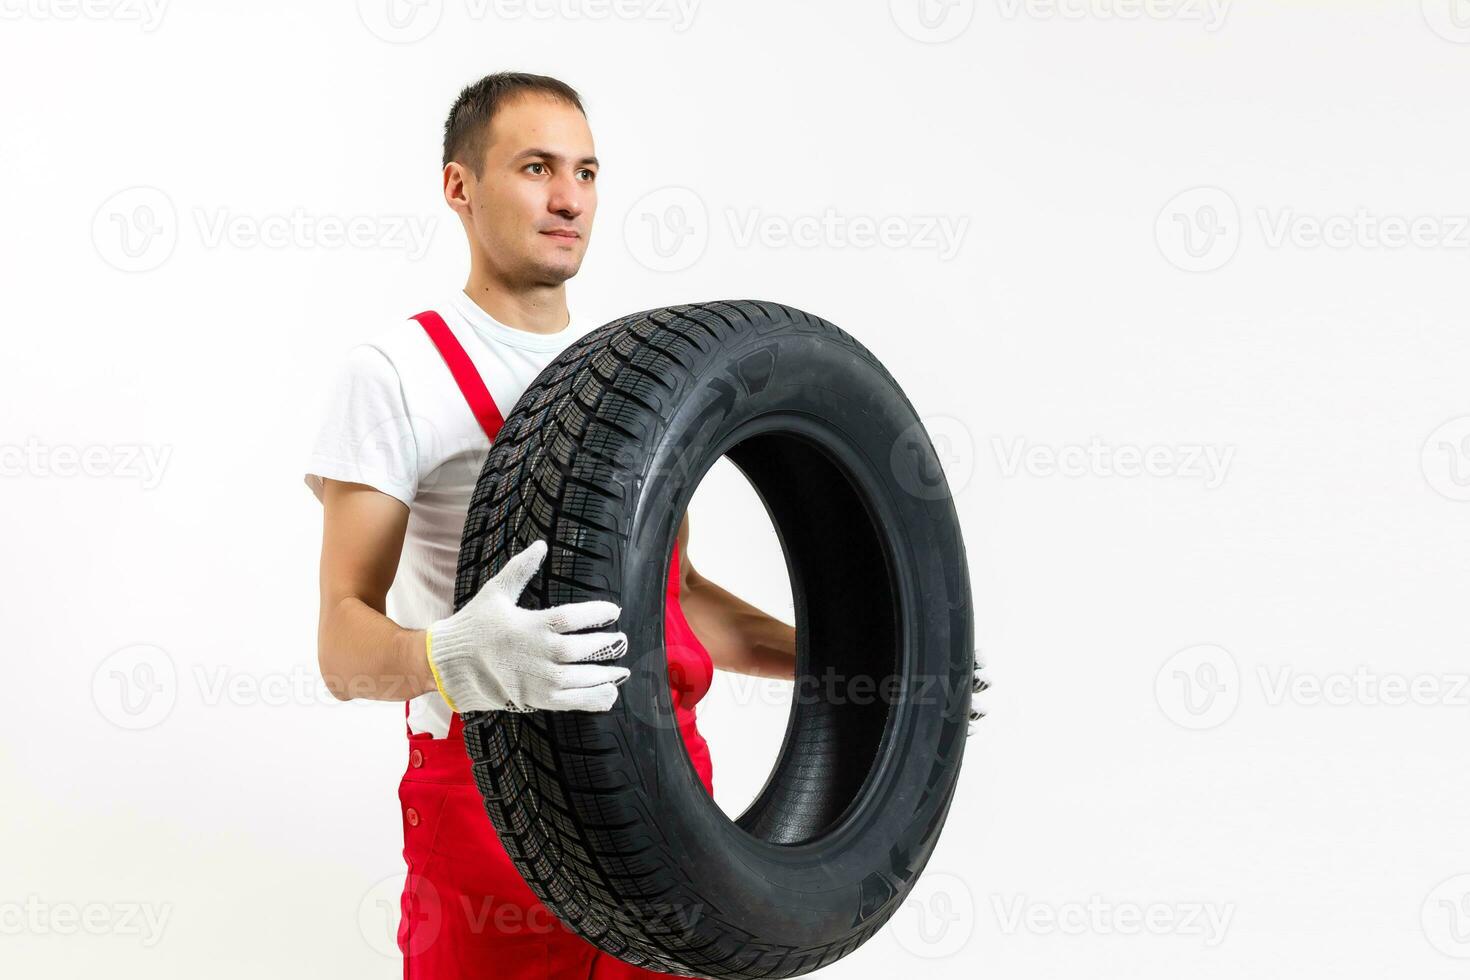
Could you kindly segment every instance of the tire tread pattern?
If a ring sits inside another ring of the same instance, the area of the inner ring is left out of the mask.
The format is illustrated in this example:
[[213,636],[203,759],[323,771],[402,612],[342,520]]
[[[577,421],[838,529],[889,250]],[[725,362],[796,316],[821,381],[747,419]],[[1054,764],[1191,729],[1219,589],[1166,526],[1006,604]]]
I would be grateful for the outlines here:
[[[677,398],[695,382],[699,366],[725,343],[751,331],[796,330],[825,335],[873,364],[897,390],[898,385],[867,349],[831,322],[779,304],[742,300],[681,305],[631,314],[591,331],[568,347],[534,380],[506,417],[474,489],[466,519],[456,573],[455,608],[459,608],[520,549],[542,537],[553,547],[521,600],[532,609],[596,596],[621,602],[616,583],[595,570],[618,560],[629,537],[624,522],[633,502],[622,492],[639,478],[625,465],[658,437]],[[632,751],[622,726],[597,725],[580,712],[471,712],[462,719],[474,776],[502,844],[539,900],[565,923],[605,952],[645,969],[714,978],[780,978],[800,975],[834,962],[866,941],[894,913],[892,907],[860,921],[846,937],[817,948],[797,948],[760,942],[724,919],[660,837],[655,802],[628,766]]]

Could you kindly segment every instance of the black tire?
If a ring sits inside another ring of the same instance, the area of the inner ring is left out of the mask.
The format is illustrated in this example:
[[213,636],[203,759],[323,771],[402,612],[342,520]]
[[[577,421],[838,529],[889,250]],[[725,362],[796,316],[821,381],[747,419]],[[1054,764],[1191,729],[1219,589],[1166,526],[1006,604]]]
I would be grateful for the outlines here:
[[[898,908],[936,845],[956,784],[966,739],[973,661],[973,619],[968,570],[953,502],[929,438],[897,383],[859,342],[825,320],[773,303],[734,301],[677,306],[626,316],[589,333],[552,362],[517,402],[492,447],[469,506],[457,571],[456,610],[514,554],[536,539],[549,540],[549,555],[521,601],[533,608],[592,598],[619,602],[630,650],[620,662],[633,670],[609,712],[474,712],[464,716],[465,740],[489,816],[521,874],[545,906],[588,941],[622,960],[653,970],[709,978],[778,978],[802,975],[834,962],[866,941]],[[791,578],[800,650],[792,712],[776,766],[757,800],[733,822],[704,791],[673,723],[663,644],[664,584],[677,525],[700,478],[723,453],[751,480],[775,524]]]

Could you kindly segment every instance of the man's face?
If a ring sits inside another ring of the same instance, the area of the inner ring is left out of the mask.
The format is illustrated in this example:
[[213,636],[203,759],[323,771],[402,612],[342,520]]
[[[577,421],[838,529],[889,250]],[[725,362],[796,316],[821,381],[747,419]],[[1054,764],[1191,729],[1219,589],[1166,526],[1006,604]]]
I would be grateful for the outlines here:
[[532,92],[501,105],[492,120],[482,175],[479,179],[464,169],[465,195],[470,205],[464,216],[475,247],[482,251],[482,259],[506,281],[523,285],[557,285],[577,274],[587,247],[596,208],[596,162],[591,134],[585,117],[576,107]]

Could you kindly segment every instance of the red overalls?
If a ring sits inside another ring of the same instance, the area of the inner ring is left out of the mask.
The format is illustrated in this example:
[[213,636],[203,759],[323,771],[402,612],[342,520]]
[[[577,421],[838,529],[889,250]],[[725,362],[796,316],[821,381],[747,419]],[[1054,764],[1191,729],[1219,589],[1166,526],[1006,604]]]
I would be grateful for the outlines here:
[[[408,765],[400,785],[407,870],[397,939],[404,956],[404,980],[631,980],[669,976],[626,964],[603,952],[568,929],[533,895],[500,843],[472,777],[459,713],[454,713],[447,739],[434,738],[430,733],[408,734]],[[695,726],[695,705],[709,689],[713,672],[712,659],[689,627],[679,604],[679,549],[674,542],[666,593],[665,630],[669,677],[678,726],[694,766],[707,790],[712,792],[712,769],[707,745]],[[492,443],[503,419],[466,353],[437,314],[430,312],[415,316],[435,344]]]

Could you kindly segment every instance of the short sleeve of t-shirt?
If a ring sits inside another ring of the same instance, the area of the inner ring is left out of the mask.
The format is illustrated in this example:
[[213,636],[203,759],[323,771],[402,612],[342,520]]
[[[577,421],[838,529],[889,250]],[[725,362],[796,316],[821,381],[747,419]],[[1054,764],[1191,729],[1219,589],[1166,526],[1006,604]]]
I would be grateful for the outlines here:
[[323,478],[365,484],[411,505],[419,479],[416,441],[398,372],[385,354],[372,344],[360,344],[350,350],[334,381],[308,461],[305,482],[321,500]]

